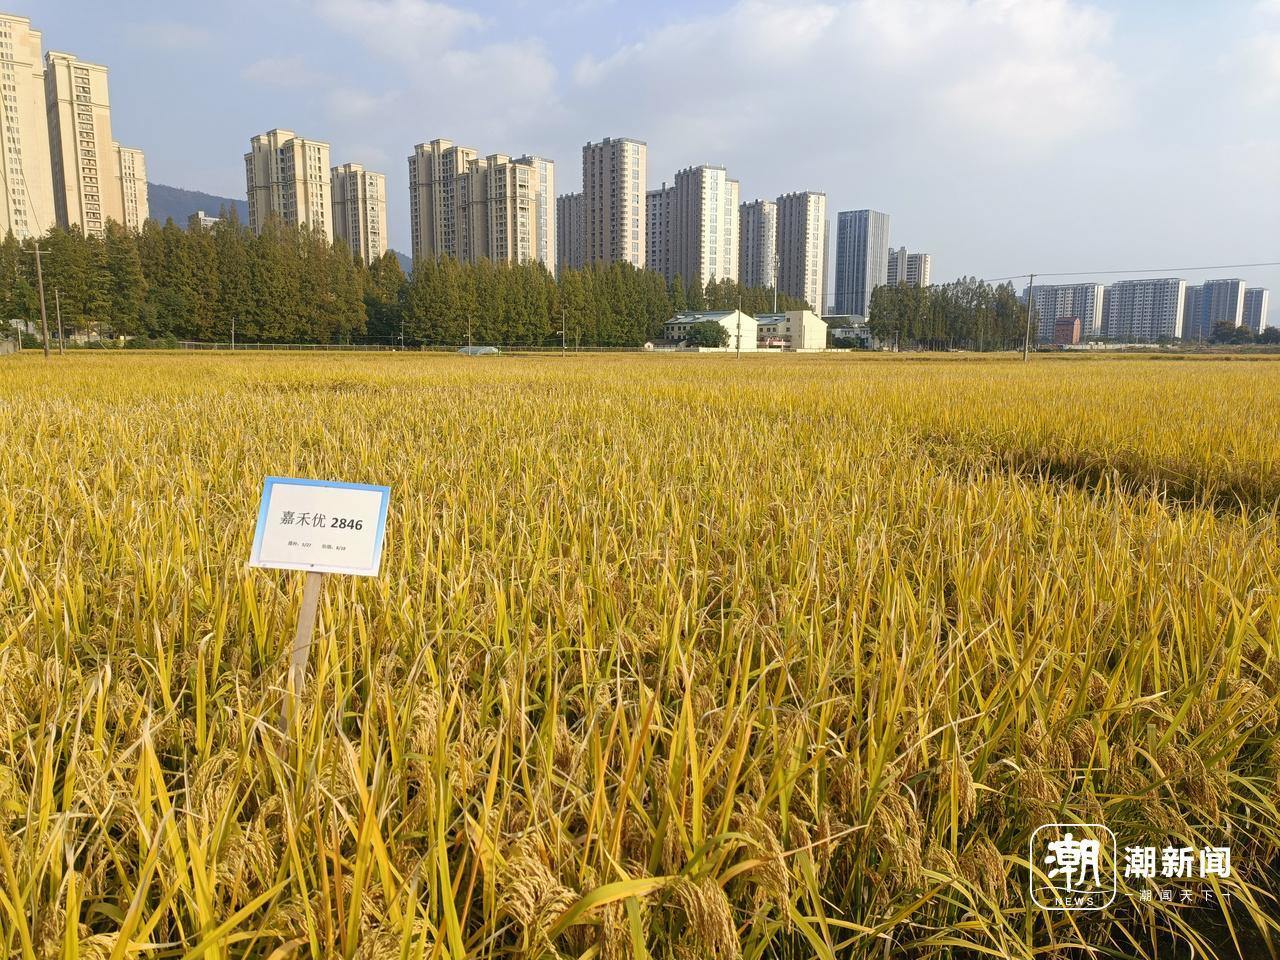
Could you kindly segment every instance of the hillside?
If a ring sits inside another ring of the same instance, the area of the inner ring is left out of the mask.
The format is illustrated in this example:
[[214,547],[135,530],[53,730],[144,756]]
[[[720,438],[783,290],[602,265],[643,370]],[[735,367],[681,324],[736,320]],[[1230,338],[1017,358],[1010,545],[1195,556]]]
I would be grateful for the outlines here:
[[201,210],[212,216],[218,216],[222,209],[235,209],[242,222],[247,222],[248,210],[246,201],[148,182],[150,216],[162,224],[171,217],[179,226],[185,227],[191,214]]

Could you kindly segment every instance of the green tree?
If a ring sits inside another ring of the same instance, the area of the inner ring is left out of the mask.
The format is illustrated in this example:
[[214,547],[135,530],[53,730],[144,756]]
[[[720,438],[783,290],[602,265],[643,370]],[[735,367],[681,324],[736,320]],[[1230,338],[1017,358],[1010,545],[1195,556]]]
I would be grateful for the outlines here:
[[683,341],[687,346],[696,347],[726,347],[730,341],[729,332],[718,322],[714,320],[704,320],[691,325],[687,331]]
[[398,257],[392,252],[387,252],[363,272],[363,297],[367,318],[368,335],[374,339],[398,342],[401,332],[401,323],[403,316],[403,297],[407,281]]
[[104,284],[109,321],[113,332],[119,335],[134,336],[144,334],[143,317],[147,289],[136,239],[122,225],[112,222],[107,225],[103,242],[105,275]]

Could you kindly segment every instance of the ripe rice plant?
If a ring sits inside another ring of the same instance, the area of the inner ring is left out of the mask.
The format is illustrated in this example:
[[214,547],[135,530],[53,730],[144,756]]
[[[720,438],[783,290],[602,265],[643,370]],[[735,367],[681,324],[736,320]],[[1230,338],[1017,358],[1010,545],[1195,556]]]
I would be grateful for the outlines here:
[[[731,357],[101,356],[23,357],[0,360],[0,952],[18,958],[670,958],[1264,957],[1280,939],[1280,363],[1135,359],[948,359]],[[378,579],[328,578],[302,707],[287,734],[276,727],[302,575],[246,568],[258,496],[266,474],[390,484],[393,505]],[[1207,907],[1142,897],[1149,881],[1120,877],[1117,904],[1102,912],[1047,912],[1029,900],[1029,839],[1044,823],[1106,823],[1124,843],[1231,846],[1233,869]]]

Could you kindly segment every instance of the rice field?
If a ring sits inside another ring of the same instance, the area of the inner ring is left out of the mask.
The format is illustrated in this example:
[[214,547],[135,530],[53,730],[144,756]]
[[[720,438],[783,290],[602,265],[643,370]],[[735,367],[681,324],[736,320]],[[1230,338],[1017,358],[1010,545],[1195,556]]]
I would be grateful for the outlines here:
[[[634,356],[466,358],[418,355],[21,355],[0,361],[0,954],[21,958],[545,958],[691,960],[1273,956],[1280,930],[1280,361],[1083,359]],[[326,579],[307,687],[293,728],[276,728],[303,575],[246,567],[263,476],[315,477],[391,485],[392,501],[381,576]],[[1116,904],[1102,912],[1046,912],[1027,894],[1031,831],[1049,823],[1106,823],[1125,844],[1231,847],[1232,869],[1209,906],[1142,897],[1150,881],[1120,877]]]

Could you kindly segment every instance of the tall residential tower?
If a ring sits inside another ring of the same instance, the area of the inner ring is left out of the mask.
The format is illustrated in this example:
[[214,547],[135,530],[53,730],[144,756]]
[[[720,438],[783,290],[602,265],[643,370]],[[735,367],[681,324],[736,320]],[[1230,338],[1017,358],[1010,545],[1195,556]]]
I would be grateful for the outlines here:
[[50,141],[40,32],[33,30],[29,20],[20,16],[0,15],[0,37],[6,56],[0,58],[0,79],[4,94],[0,101],[0,153],[0,186],[4,187],[0,201],[0,238],[11,232],[19,239],[40,235],[57,222],[50,169]]
[[513,159],[500,153],[481,157],[477,150],[440,139],[418,144],[409,160],[409,175],[412,248],[414,259],[446,257],[469,263],[482,259],[520,263],[538,260],[555,273],[557,236],[553,162],[537,157]]
[[1078,318],[1080,322],[1080,336],[1084,341],[1102,335],[1103,306],[1104,294],[1102,285],[1094,283],[1076,284],[1036,285],[1031,292],[1035,308],[1038,315],[1038,340],[1042,343],[1053,343],[1056,321],[1067,318]]
[[558,269],[581,269],[585,262],[585,244],[584,231],[585,227],[584,198],[581,192],[562,195],[556,199],[557,259]]
[[140,231],[149,217],[149,196],[145,160],[141,150],[121,146],[114,142],[113,148],[116,176],[116,187],[121,199],[123,225],[131,231]]
[[772,288],[776,282],[777,238],[777,204],[772,201],[760,199],[742,203],[739,209],[739,280],[745,287]]
[[1111,339],[1123,342],[1145,342],[1174,339],[1183,336],[1185,280],[1177,278],[1121,280],[1105,290],[1103,315],[1104,335]]
[[260,233],[268,218],[274,215],[290,226],[308,225],[327,239],[333,239],[331,170],[328,143],[299,137],[289,130],[276,129],[251,138],[251,150],[244,155],[250,228],[256,233]]
[[1241,278],[1209,280],[1200,285],[1188,285],[1185,292],[1184,303],[1183,339],[1205,341],[1212,338],[1213,328],[1220,323],[1229,323],[1234,329],[1244,323],[1245,283]]
[[347,245],[355,259],[371,264],[381,258],[387,251],[387,225],[386,180],[383,174],[365,170],[361,164],[349,163],[332,168],[331,173],[331,190],[335,239]]
[[54,201],[57,222],[61,227],[79,226],[86,235],[102,237],[107,221],[126,222],[112,129],[107,68],[87,62],[67,53],[51,52],[46,55],[45,88]]
[[704,165],[678,171],[673,184],[646,193],[646,265],[669,281],[676,277],[703,285],[712,280],[737,280],[739,268],[738,216],[739,182],[729,178],[724,167]]
[[804,301],[819,315],[825,312],[826,252],[827,242],[826,223],[826,194],[814,191],[786,193],[777,198],[777,285],[779,292]]
[[873,290],[887,282],[887,261],[889,245],[890,218],[888,214],[868,209],[842,212],[838,214],[835,291],[835,314],[866,316]]
[[602,142],[585,144],[582,155],[584,224],[583,231],[584,264],[627,262],[639,267],[646,266],[646,208],[647,145],[642,141],[627,138],[615,139],[606,138]]
[[1245,292],[1244,313],[1244,324],[1256,334],[1262,333],[1266,328],[1268,320],[1269,290],[1265,288],[1247,288]]

